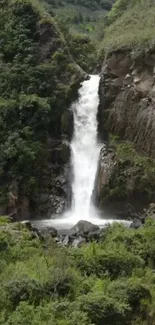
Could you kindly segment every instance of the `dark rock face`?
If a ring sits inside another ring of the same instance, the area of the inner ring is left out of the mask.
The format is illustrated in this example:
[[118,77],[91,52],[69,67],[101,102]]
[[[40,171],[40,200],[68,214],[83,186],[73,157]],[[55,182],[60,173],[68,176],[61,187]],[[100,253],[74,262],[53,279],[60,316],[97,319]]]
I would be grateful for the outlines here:
[[40,181],[40,192],[38,192],[35,201],[32,202],[32,208],[33,206],[32,215],[36,216],[36,215],[41,217],[51,217],[51,215],[61,214],[63,212],[69,207],[71,200],[71,195],[70,178],[69,174],[70,170],[70,148],[67,142],[64,142],[60,140],[55,140],[49,139],[48,159],[46,162],[45,170],[42,173],[42,177]]
[[[104,146],[101,150],[100,155],[97,178],[96,182],[95,203],[100,209],[104,211],[104,214],[108,217],[120,219],[131,220],[137,219],[137,218],[143,222],[144,217],[143,208],[149,204],[149,196],[145,189],[143,181],[143,175],[145,175],[143,168],[138,166],[134,165],[132,161],[124,160],[119,159],[116,154],[115,149],[109,148]],[[150,194],[151,192],[151,185],[150,187]],[[149,185],[149,178],[148,183]]]
[[[111,53],[103,65],[99,90],[100,102],[98,113],[99,135],[101,139],[108,140],[110,134],[118,135],[120,140],[125,142],[126,140],[132,142],[138,153],[155,159],[155,68],[155,54],[150,52],[144,54],[139,57],[135,57],[128,51],[123,50]],[[155,199],[155,189],[153,185],[149,180],[149,176],[144,172],[141,164],[134,164],[129,160],[119,160],[113,149],[113,153],[102,149],[100,158],[97,185],[96,202],[104,211],[109,210],[117,217],[130,219],[134,220],[135,218],[144,219],[142,211],[149,203]],[[150,199],[146,188],[150,188],[151,197]],[[145,178],[145,182],[148,176],[148,182],[142,183]]]
[[44,162],[44,167],[41,171],[41,176],[39,180],[39,190],[36,191],[32,198],[21,194],[16,180],[13,181],[9,188],[9,198],[8,205],[1,207],[1,215],[5,214],[13,216],[14,221],[18,220],[22,220],[30,218],[49,218],[52,214],[54,215],[59,214],[69,207],[71,200],[70,163],[70,148],[68,142],[65,140],[56,140],[48,137],[46,158]]
[[108,185],[110,180],[114,169],[116,164],[114,151],[109,149],[105,146],[101,149],[100,155],[99,162],[97,179],[96,188],[96,196],[98,199],[103,186]]
[[111,132],[119,135],[123,139],[127,139],[134,142],[138,149],[155,158],[155,117],[154,113],[155,107],[155,72],[154,68],[155,64],[155,57],[154,53],[148,53],[138,58],[133,58],[131,53],[119,51],[110,55],[103,67],[101,74],[101,79],[99,92],[100,96],[100,103],[98,115],[100,137],[101,135],[102,139],[106,132]]

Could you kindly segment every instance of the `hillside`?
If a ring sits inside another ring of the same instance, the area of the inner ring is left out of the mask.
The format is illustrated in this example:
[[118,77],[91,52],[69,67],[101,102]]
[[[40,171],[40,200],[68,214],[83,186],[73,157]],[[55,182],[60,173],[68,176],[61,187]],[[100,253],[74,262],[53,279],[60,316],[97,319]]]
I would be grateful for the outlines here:
[[155,43],[155,31],[154,27],[155,15],[155,4],[153,0],[147,0],[149,1],[141,0],[136,1],[132,0],[117,0],[113,7],[108,16],[107,23],[107,27],[105,28],[103,41],[101,45],[101,49],[106,53],[114,50],[123,49],[130,49],[136,51],[148,50],[154,47]]
[[80,81],[85,75],[83,71],[74,61],[71,55],[63,35],[58,28],[54,20],[39,1],[35,0],[1,0],[0,15],[0,128],[1,132],[0,143],[0,149],[1,153],[0,160],[0,207],[1,213],[5,212],[23,215],[29,215],[29,207],[34,210],[41,205],[44,212],[46,211],[45,204],[49,205],[49,193],[51,186],[54,187],[50,180],[54,173],[58,174],[63,171],[61,167],[58,172],[52,171],[51,160],[55,157],[52,153],[52,144],[49,151],[49,143],[52,143],[55,149],[58,147],[61,156],[62,140],[62,134],[70,135],[72,127],[70,122],[70,129],[68,129],[67,112],[69,105],[75,96]]
[[48,4],[48,10],[52,9],[50,10],[55,14],[57,19],[60,19],[67,23],[69,27],[71,33],[75,34],[76,33],[84,34],[89,35],[92,37],[96,37],[100,29],[100,25],[102,25],[106,14],[111,9],[113,4],[115,0],[98,0],[100,1],[94,0],[58,0],[60,1],[54,0],[45,0]]

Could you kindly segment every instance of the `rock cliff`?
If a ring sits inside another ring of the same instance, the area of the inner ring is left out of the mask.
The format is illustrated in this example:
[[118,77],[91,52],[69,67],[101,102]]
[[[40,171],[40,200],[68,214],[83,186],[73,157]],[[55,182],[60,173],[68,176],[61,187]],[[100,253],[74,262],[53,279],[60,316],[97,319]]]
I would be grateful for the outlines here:
[[155,77],[155,52],[144,54],[137,58],[132,57],[132,53],[122,51],[118,51],[111,54],[107,59],[103,67],[101,75],[100,92],[100,97],[101,99],[99,111],[99,127],[102,133],[103,128],[109,132],[119,135],[122,139],[130,140],[134,142],[138,151],[144,152],[150,156],[155,157]]
[[99,92],[100,96],[100,102],[98,115],[99,129],[99,133],[101,138],[107,141],[114,151],[111,166],[114,166],[111,170],[111,175],[105,182],[105,166],[101,167],[103,163],[100,163],[100,175],[98,184],[99,188],[99,201],[101,200],[104,206],[107,197],[111,203],[114,202],[118,205],[123,203],[125,207],[130,203],[141,208],[151,200],[155,199],[154,171],[155,145],[155,52],[152,50],[137,56],[131,51],[123,50],[120,50],[110,53],[104,62],[102,69]]

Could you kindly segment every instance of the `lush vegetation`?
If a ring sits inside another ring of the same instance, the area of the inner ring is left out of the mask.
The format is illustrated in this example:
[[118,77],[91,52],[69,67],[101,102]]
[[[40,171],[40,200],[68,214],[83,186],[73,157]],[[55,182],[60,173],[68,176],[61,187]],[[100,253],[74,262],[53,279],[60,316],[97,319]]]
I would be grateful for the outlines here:
[[49,239],[42,243],[38,237],[31,233],[23,226],[19,224],[6,224],[2,217],[0,229],[0,281],[1,285],[0,308],[0,324],[5,325],[86,325],[141,325],[154,324],[155,320],[154,308],[155,288],[155,275],[153,271],[155,264],[155,225],[149,218],[143,228],[136,230],[126,228],[122,225],[114,224],[103,231],[100,242],[98,243],[93,242],[84,246],[80,249],[70,248],[66,248],[58,246],[53,241]]
[[143,0],[129,0],[117,0],[115,3],[106,20],[106,23],[104,31],[104,38],[101,47],[102,52],[100,53],[105,53],[122,48],[131,49],[137,51],[149,50],[149,49],[154,47],[155,31],[154,27],[155,15],[155,5],[154,1],[150,0],[147,1]]
[[76,63],[83,69],[88,73],[92,73],[96,67],[97,63],[96,59],[97,51],[95,44],[91,38],[87,35],[83,35],[78,33],[71,34],[70,30],[69,29],[69,25],[61,18],[62,19],[57,18],[57,23],[60,29],[65,36],[66,42],[69,48],[71,54]]
[[90,35],[90,37],[96,37],[99,29],[100,23],[104,20],[107,13],[112,7],[114,0],[98,0],[100,1],[94,0],[62,0],[56,1],[58,0],[46,0],[48,6],[48,10],[51,10],[55,14],[57,18],[62,20],[69,25],[69,29],[72,34],[77,33]]
[[61,121],[63,114],[68,107],[73,98],[75,92],[74,88],[79,82],[83,74],[82,70],[76,65],[72,58],[63,36],[52,17],[45,10],[43,5],[36,0],[2,0],[0,8],[0,128],[1,132],[0,141],[0,149],[1,153],[0,162],[0,175],[1,197],[6,200],[7,187],[15,178],[18,183],[20,191],[29,195],[34,190],[36,190],[41,169],[47,156],[47,136],[51,136],[59,138],[62,132],[61,127]]

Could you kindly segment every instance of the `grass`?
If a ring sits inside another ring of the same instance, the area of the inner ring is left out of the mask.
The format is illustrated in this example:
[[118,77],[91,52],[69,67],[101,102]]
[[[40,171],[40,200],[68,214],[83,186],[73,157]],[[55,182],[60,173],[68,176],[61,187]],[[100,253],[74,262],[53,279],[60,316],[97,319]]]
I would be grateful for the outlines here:
[[143,49],[144,51],[154,47],[155,43],[155,2],[151,0],[146,1],[144,0],[138,0],[133,6],[132,8],[127,8],[124,12],[120,12],[119,16],[117,12],[118,17],[111,23],[109,27],[106,28],[105,32],[105,36],[103,40],[100,48],[101,52],[108,53],[115,50],[124,49],[128,49],[135,50]]

